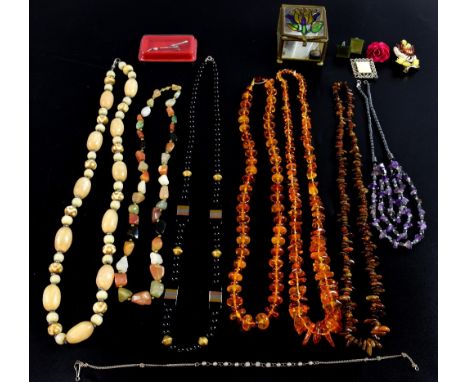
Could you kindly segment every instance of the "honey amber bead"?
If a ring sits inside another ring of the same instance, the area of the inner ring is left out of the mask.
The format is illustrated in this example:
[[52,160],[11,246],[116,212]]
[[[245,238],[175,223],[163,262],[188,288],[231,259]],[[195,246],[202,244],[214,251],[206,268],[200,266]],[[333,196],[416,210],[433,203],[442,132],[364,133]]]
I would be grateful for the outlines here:
[[243,277],[240,273],[236,272],[230,272],[228,275],[229,279],[231,279],[233,281],[242,281]]
[[277,256],[281,256],[285,253],[284,252],[283,248],[277,246],[273,248],[272,248],[270,252],[272,255]]
[[237,248],[236,251],[236,255],[239,256],[249,256],[250,254],[250,250],[247,248]]
[[216,249],[212,251],[212,255],[214,258],[218,258],[221,257],[222,253],[221,250],[217,249]]
[[238,236],[236,240],[239,245],[245,245],[250,243],[250,237],[246,235],[240,235],[242,236]]
[[270,323],[270,321],[266,313],[258,313],[256,317],[256,322],[259,329],[264,330],[268,328]]
[[245,331],[249,331],[255,324],[251,315],[250,314],[246,314],[242,319],[242,329]]
[[245,124],[241,124],[239,127],[239,130],[242,132],[244,132],[249,129],[249,125]]
[[283,237],[279,236],[274,236],[271,240],[271,242],[275,245],[279,245],[281,246],[285,244],[285,239]]
[[270,267],[275,268],[280,268],[282,267],[284,263],[281,259],[277,258],[273,258],[275,259],[270,259],[269,262]]
[[236,284],[232,284],[227,287],[227,292],[231,293],[234,292],[238,293],[242,291],[242,287],[240,285]]
[[246,262],[242,260],[238,259],[234,261],[234,265],[236,268],[243,269],[246,267]]
[[250,230],[250,227],[248,225],[242,224],[243,225],[239,225],[236,229],[236,232],[242,234],[248,234]]
[[250,205],[245,203],[240,203],[236,208],[237,212],[242,213],[244,213],[249,212],[250,208]]
[[251,174],[257,174],[257,168],[255,166],[251,165],[246,167],[246,173]]
[[208,345],[208,338],[206,337],[200,337],[198,340],[198,344],[203,347]]
[[285,235],[287,232],[287,228],[281,225],[275,225],[273,229],[273,232],[278,235]]
[[272,181],[276,183],[281,183],[283,180],[284,179],[282,175],[280,174],[274,174],[272,177]]
[[240,123],[244,123],[244,124],[249,122],[249,117],[245,115],[241,115],[238,119],[239,124]]
[[182,175],[185,177],[189,177],[192,176],[192,172],[190,170],[187,170],[183,171]]
[[173,340],[171,336],[165,335],[162,340],[162,344],[165,346],[169,346],[172,345]]
[[177,247],[173,248],[173,254],[176,256],[180,256],[183,252],[183,251],[181,247]]

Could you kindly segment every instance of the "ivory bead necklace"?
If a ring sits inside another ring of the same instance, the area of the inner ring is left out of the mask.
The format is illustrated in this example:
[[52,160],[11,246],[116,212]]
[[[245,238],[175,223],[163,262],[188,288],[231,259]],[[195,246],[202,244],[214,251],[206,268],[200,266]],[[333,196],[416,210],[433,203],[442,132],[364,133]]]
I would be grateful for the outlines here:
[[[118,211],[124,196],[122,192],[124,183],[127,177],[127,169],[123,159],[122,135],[124,130],[123,120],[138,89],[138,85],[133,67],[118,59],[115,59],[111,68],[106,74],[104,81],[104,91],[100,98],[100,105],[95,130],[89,136],[87,142],[88,153],[83,176],[76,181],[73,191],[74,197],[70,205],[65,208],[65,213],[61,220],[62,226],[56,233],[54,246],[56,251],[53,261],[49,267],[50,277],[50,283],[45,289],[43,295],[43,306],[47,312],[48,332],[59,345],[79,343],[89,338],[93,333],[95,327],[102,324],[104,314],[107,310],[106,300],[108,296],[107,290],[111,287],[114,280],[113,259],[112,255],[116,252],[113,235],[118,225]],[[110,131],[113,138],[113,144],[112,148],[114,163],[112,167],[112,175],[114,179],[113,191],[111,198],[110,208],[103,215],[101,226],[104,236],[102,264],[97,274],[96,283],[98,290],[96,295],[97,301],[93,306],[93,313],[90,320],[80,322],[64,333],[57,311],[61,302],[61,292],[59,287],[65,254],[70,249],[73,239],[73,234],[70,227],[77,215],[79,208],[91,190],[91,180],[97,167],[96,156],[102,145],[105,128],[109,120],[107,115],[114,102],[114,97],[112,92],[116,74],[114,70],[117,65],[128,78],[124,87],[125,96],[117,108],[115,116],[110,125]]]
[[[181,93],[181,85],[174,85],[155,90],[145,106],[137,117],[136,129],[140,144],[140,148],[136,153],[136,158],[138,162],[138,169],[141,173],[137,189],[132,196],[132,203],[129,207],[129,223],[128,238],[123,247],[123,255],[116,264],[115,284],[118,289],[118,298],[120,302],[130,301],[138,305],[151,305],[152,299],[161,297],[164,291],[162,280],[165,270],[160,252],[163,246],[162,236],[165,230],[166,224],[161,218],[162,213],[167,207],[167,202],[169,195],[168,163],[176,141],[175,128],[177,120],[173,107]],[[146,146],[144,131],[145,118],[149,116],[154,105],[154,101],[164,93],[170,90],[174,91],[173,96],[165,101],[167,115],[170,119],[169,130],[169,139],[161,156],[161,164],[158,168],[159,176],[158,181],[160,185],[159,196],[160,200],[156,204],[152,211],[152,220],[156,233],[151,243],[151,250],[150,257],[151,263],[149,270],[153,279],[149,290],[140,291],[135,294],[125,287],[127,283],[128,257],[132,254],[139,237],[138,227],[139,223],[140,204],[145,200],[146,186],[150,178],[148,165],[145,152]]]

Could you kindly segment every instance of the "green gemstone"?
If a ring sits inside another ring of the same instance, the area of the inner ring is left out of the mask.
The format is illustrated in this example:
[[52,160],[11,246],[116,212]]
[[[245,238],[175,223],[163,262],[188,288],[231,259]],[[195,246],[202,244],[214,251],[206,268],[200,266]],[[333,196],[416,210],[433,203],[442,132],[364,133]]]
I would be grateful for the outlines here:
[[317,33],[320,32],[324,24],[322,21],[317,21],[312,23],[312,31],[313,33]]
[[136,128],[140,130],[144,127],[144,121],[138,121],[136,124]]
[[136,214],[140,213],[139,212],[139,206],[136,204],[131,204],[128,208],[129,213]]
[[166,210],[167,208],[167,204],[166,200],[161,200],[156,204],[156,208],[160,208],[162,210]]
[[175,115],[171,117],[172,124],[173,123],[177,123],[177,118]]
[[119,302],[123,302],[129,299],[133,294],[131,291],[125,288],[120,287],[119,289],[118,287],[118,298]]
[[151,283],[150,289],[150,293],[153,297],[158,298],[164,293],[164,286],[161,282],[154,280]]

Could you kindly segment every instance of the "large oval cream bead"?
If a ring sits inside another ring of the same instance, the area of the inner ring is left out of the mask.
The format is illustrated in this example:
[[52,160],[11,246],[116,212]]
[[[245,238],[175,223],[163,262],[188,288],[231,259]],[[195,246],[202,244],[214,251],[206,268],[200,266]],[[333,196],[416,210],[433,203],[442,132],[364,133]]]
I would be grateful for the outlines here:
[[70,247],[72,243],[73,238],[73,234],[71,228],[69,227],[62,227],[57,231],[54,242],[55,250],[58,252],[64,253],[67,252]]
[[108,264],[104,264],[99,270],[96,277],[96,283],[97,287],[106,291],[112,286],[114,279],[114,270],[112,266]]
[[112,92],[108,90],[105,90],[102,94],[100,100],[100,106],[103,108],[110,109],[112,106],[114,101],[114,97]]
[[43,305],[45,310],[48,311],[54,311],[59,307],[61,300],[61,292],[58,286],[54,284],[50,284],[44,289],[43,296]]
[[138,85],[137,81],[133,78],[131,78],[126,81],[124,88],[125,95],[129,97],[134,97],[136,94],[138,90]]
[[111,122],[110,128],[110,132],[112,136],[112,137],[121,136],[123,136],[122,135],[124,131],[124,124],[121,118],[114,118]]
[[73,327],[67,332],[66,337],[66,341],[70,344],[74,344],[79,343],[89,338],[92,334],[94,330],[93,324],[89,321],[84,321],[79,323]]
[[87,147],[89,151],[99,151],[102,145],[103,141],[103,136],[101,132],[97,131],[93,131],[88,137],[87,143]]
[[127,169],[126,164],[122,161],[118,161],[113,164],[112,170],[112,174],[115,181],[125,181],[127,177]]
[[88,195],[91,189],[91,182],[89,178],[85,177],[80,177],[76,182],[73,191],[74,196],[78,198],[83,199]]
[[110,234],[114,232],[116,230],[118,222],[118,216],[117,212],[113,209],[108,209],[103,216],[102,221],[101,228],[102,226],[102,231],[106,234]]

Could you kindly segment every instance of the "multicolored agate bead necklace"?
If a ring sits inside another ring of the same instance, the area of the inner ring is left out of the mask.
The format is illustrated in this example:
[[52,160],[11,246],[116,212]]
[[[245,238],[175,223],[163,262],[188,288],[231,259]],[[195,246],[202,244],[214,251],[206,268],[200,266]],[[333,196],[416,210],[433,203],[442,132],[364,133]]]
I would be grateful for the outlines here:
[[[164,295],[163,335],[162,344],[177,352],[189,352],[207,346],[210,338],[214,336],[219,323],[219,316],[222,309],[222,292],[220,266],[222,227],[221,188],[222,175],[221,170],[221,138],[218,70],[214,57],[208,56],[200,66],[195,77],[190,105],[190,111],[188,131],[188,137],[184,163],[182,191],[177,209],[176,225],[177,229],[175,245],[173,249],[173,260],[171,274]],[[189,345],[181,345],[176,343],[173,337],[174,316],[176,309],[180,283],[180,277],[181,259],[186,250],[184,243],[186,227],[189,221],[190,211],[190,195],[192,171],[192,155],[195,143],[196,130],[195,125],[195,110],[200,82],[207,65],[211,65],[213,73],[213,111],[214,122],[213,126],[214,142],[213,165],[213,181],[211,201],[211,207],[209,213],[213,249],[212,254],[212,270],[211,289],[208,296],[210,313],[209,327],[205,335],[200,336],[195,344]]]
[[[164,286],[162,281],[165,271],[163,264],[163,259],[160,253],[163,243],[162,236],[165,230],[166,224],[161,218],[162,213],[167,207],[167,201],[169,193],[168,163],[177,140],[175,129],[177,121],[173,108],[181,93],[181,86],[173,84],[164,88],[155,90],[145,106],[137,117],[136,130],[140,143],[140,148],[136,153],[136,158],[138,162],[138,169],[141,173],[137,189],[132,196],[132,203],[129,207],[129,222],[128,237],[123,246],[123,255],[116,265],[115,284],[118,289],[118,298],[120,302],[129,301],[139,305],[151,305],[152,299],[161,297],[164,291]],[[144,130],[145,118],[150,115],[156,99],[169,90],[175,91],[173,96],[165,101],[167,115],[170,119],[169,130],[169,139],[161,156],[161,164],[158,168],[159,176],[158,181],[160,185],[159,196],[160,200],[156,204],[152,211],[152,220],[156,234],[151,243],[150,262],[149,270],[153,279],[149,290],[141,291],[134,294],[125,287],[127,283],[128,257],[134,252],[135,244],[139,238],[139,233],[138,229],[139,223],[140,204],[145,200],[146,186],[150,179],[149,172],[149,166],[146,160],[146,144]]]
[[[65,214],[61,219],[62,227],[57,231],[54,244],[56,252],[54,256],[54,262],[48,267],[51,274],[50,283],[45,289],[43,295],[43,305],[47,313],[48,331],[50,335],[54,337],[57,344],[61,345],[66,343],[73,344],[79,343],[89,338],[94,331],[95,327],[102,324],[104,314],[107,310],[106,300],[108,296],[107,290],[112,286],[114,279],[114,271],[112,265],[113,255],[116,251],[113,234],[118,226],[118,211],[124,196],[122,192],[124,182],[127,177],[127,168],[123,160],[123,154],[122,136],[124,129],[123,119],[138,89],[138,85],[133,67],[120,60],[116,59],[104,80],[104,91],[100,98],[100,107],[95,130],[89,136],[87,142],[88,153],[85,167],[84,176],[79,178],[75,184],[73,191],[74,197],[70,205],[65,208]],[[114,179],[113,192],[111,198],[110,208],[104,213],[101,226],[104,234],[102,265],[97,274],[96,283],[98,290],[96,295],[97,301],[93,306],[93,314],[89,321],[82,321],[74,326],[65,334],[59,320],[59,316],[57,312],[61,302],[61,292],[58,286],[61,280],[63,269],[64,254],[70,249],[73,239],[72,231],[70,227],[77,215],[78,209],[91,191],[91,180],[97,167],[96,156],[102,145],[105,126],[108,122],[108,113],[114,102],[114,97],[112,92],[116,74],[114,70],[116,64],[128,78],[124,87],[125,96],[119,105],[110,126],[110,131],[113,138],[113,144],[112,148],[114,163],[112,167],[112,175]]]
[[[334,278],[334,274],[329,267],[330,259],[327,254],[324,224],[325,217],[322,202],[319,195],[316,170],[317,166],[311,134],[311,122],[309,114],[310,110],[306,97],[306,85],[303,75],[288,69],[282,69],[276,76],[282,87],[284,132],[286,137],[286,148],[285,153],[289,192],[288,193],[291,207],[288,213],[290,217],[289,258],[292,270],[289,276],[289,294],[290,300],[289,311],[294,323],[294,328],[299,335],[306,333],[303,341],[306,345],[311,336],[315,345],[324,336],[333,347],[334,343],[331,334],[341,332],[341,305],[338,299],[338,285]],[[313,260],[313,269],[320,288],[320,297],[325,318],[317,322],[312,322],[308,315],[310,308],[306,303],[307,282],[306,273],[302,268],[304,261],[302,257],[303,250],[302,231],[302,204],[297,175],[297,168],[291,107],[289,102],[288,83],[283,75],[291,75],[298,81],[299,89],[298,99],[301,106],[301,139],[304,148],[307,173],[310,210],[312,217],[310,256]]]
[[[374,348],[381,348],[380,337],[385,335],[391,330],[380,323],[380,319],[385,315],[385,308],[381,300],[381,295],[384,291],[381,276],[376,271],[378,264],[378,258],[375,254],[376,246],[372,239],[371,229],[368,220],[367,190],[363,182],[361,157],[353,119],[354,115],[354,96],[352,91],[345,82],[335,82],[332,88],[335,101],[338,120],[336,135],[336,155],[338,163],[338,174],[337,181],[340,203],[340,209],[338,220],[340,224],[341,240],[341,254],[343,261],[342,285],[340,298],[344,322],[342,333],[347,346],[353,345],[361,348],[371,357]],[[359,321],[354,315],[357,305],[353,300],[352,270],[354,265],[353,255],[357,241],[365,263],[365,269],[369,278],[370,286],[370,293],[365,297],[369,307],[370,317],[361,321],[368,329],[368,336],[364,338],[357,338]],[[353,234],[350,219],[350,214],[352,205],[348,191],[346,179],[349,175],[349,169],[354,181],[353,185],[357,198],[356,211],[356,224],[359,235]],[[344,102],[341,97],[342,93],[346,97]]]
[[[268,328],[272,317],[278,317],[277,307],[284,301],[280,295],[284,288],[282,283],[283,275],[281,271],[283,264],[281,258],[284,253],[283,247],[285,243],[284,235],[287,233],[286,220],[284,213],[285,208],[282,202],[284,198],[282,183],[283,179],[280,153],[275,136],[275,129],[274,116],[277,92],[274,86],[274,79],[260,80],[254,79],[243,94],[240,106],[238,122],[246,160],[245,174],[242,178],[242,184],[239,188],[240,192],[237,198],[238,202],[237,209],[237,240],[236,259],[234,263],[234,270],[228,274],[231,282],[227,289],[230,294],[227,304],[232,310],[230,318],[239,322],[243,330],[247,331],[254,327],[264,330]],[[269,306],[265,307],[265,312],[258,313],[254,320],[252,315],[246,313],[246,309],[242,307],[243,301],[241,294],[242,269],[246,267],[246,258],[251,254],[248,246],[250,242],[249,232],[250,228],[249,204],[257,171],[257,152],[255,148],[255,142],[250,132],[249,117],[253,95],[253,86],[263,83],[266,93],[266,105],[263,120],[264,133],[272,174],[271,178],[272,182],[270,199],[272,203],[271,211],[273,215],[274,226],[273,230],[271,256],[269,263],[271,270],[268,277],[272,280],[269,288],[271,293],[268,298]]]
[[[373,104],[369,81],[363,81],[367,88],[367,95],[362,89],[361,81],[357,81],[357,88],[365,102],[368,121],[368,130],[373,164],[371,190],[371,207],[372,225],[379,231],[379,238],[388,240],[394,248],[400,247],[410,249],[423,239],[427,225],[424,219],[425,213],[415,185],[409,176],[395,158],[390,150]],[[384,162],[378,163],[375,151],[373,133],[373,126],[372,117],[375,121],[375,124],[383,144],[389,162],[386,166]],[[413,218],[411,203],[416,206],[418,217],[417,222]],[[409,231],[414,231],[414,236],[410,238]]]

